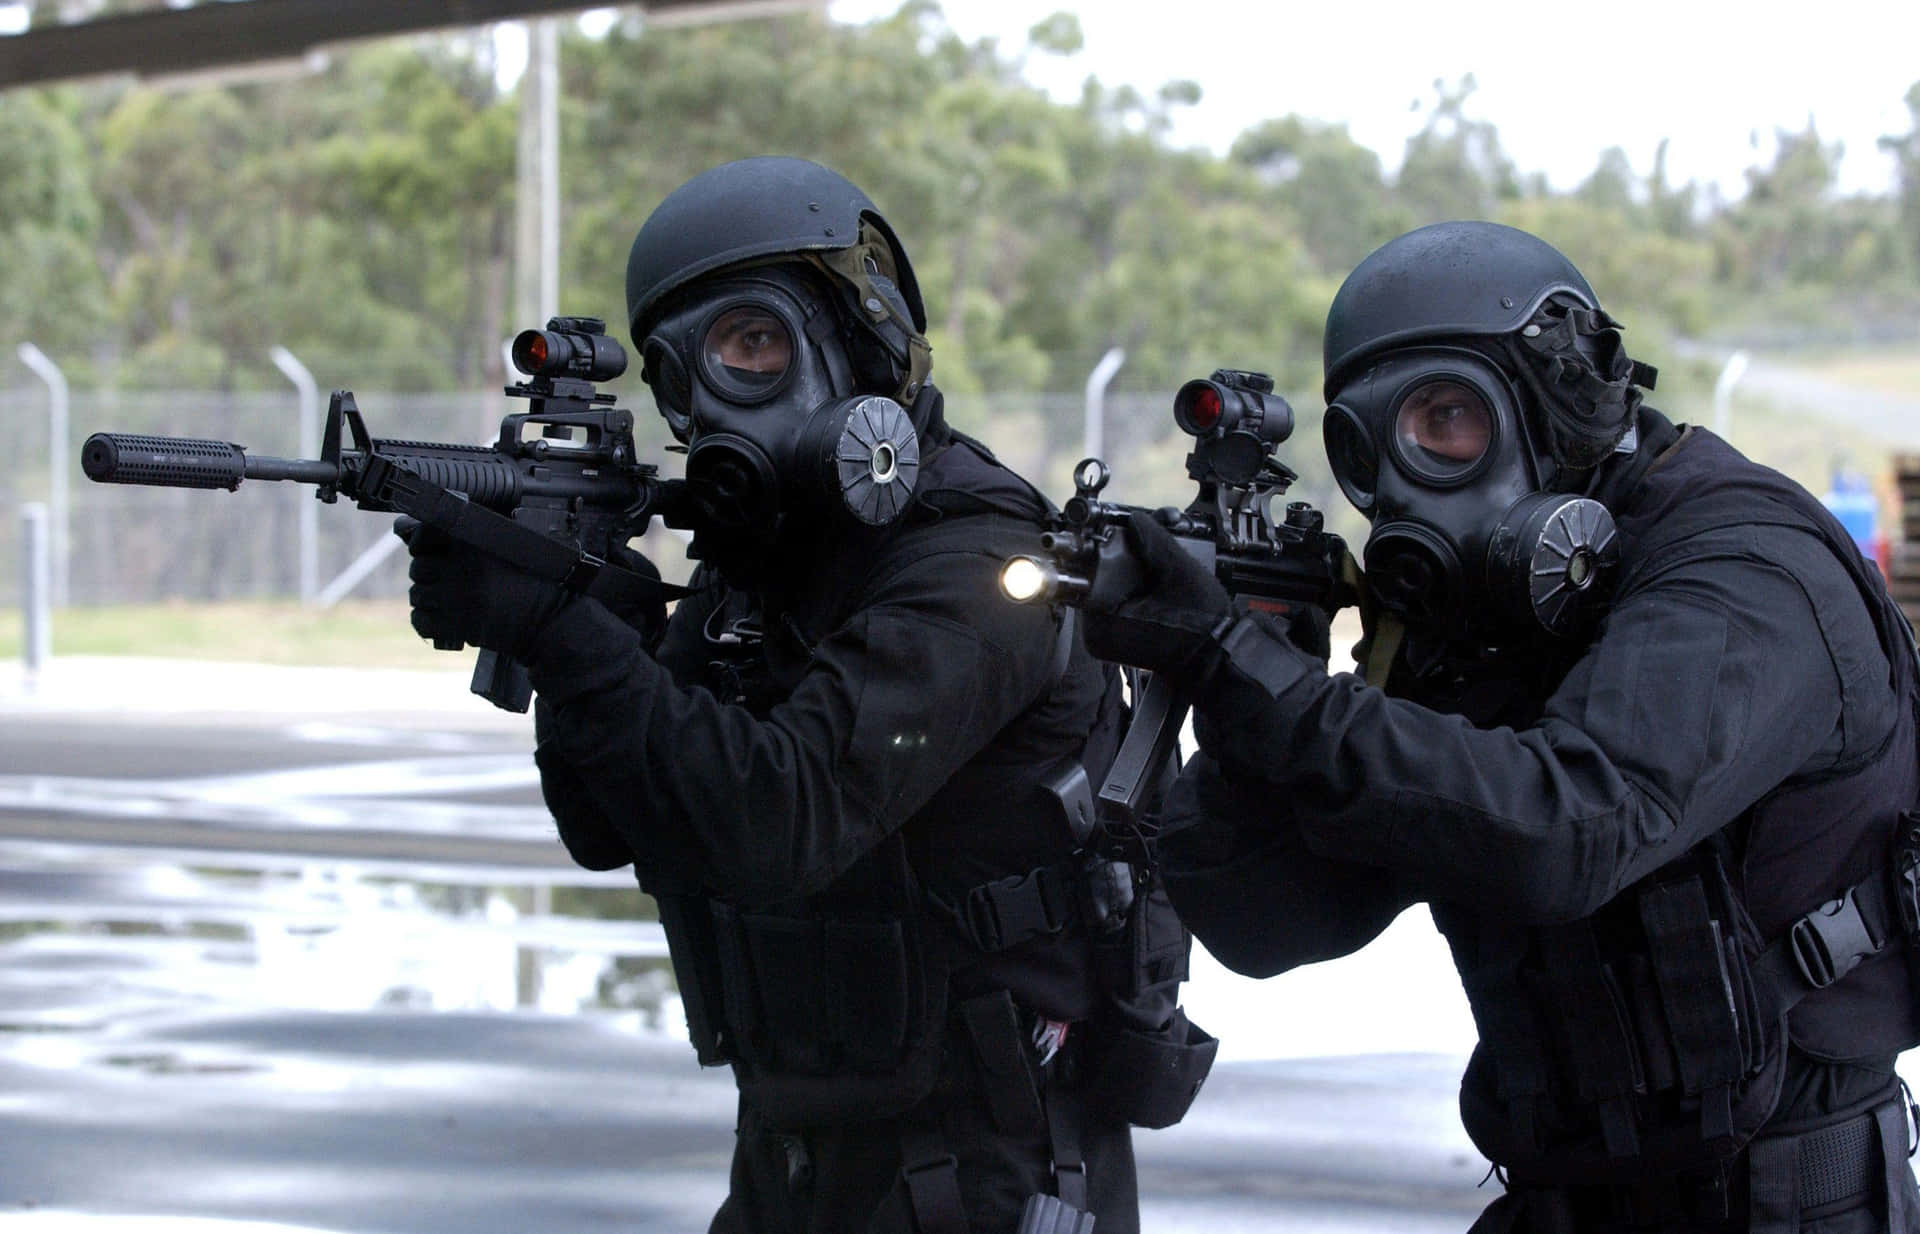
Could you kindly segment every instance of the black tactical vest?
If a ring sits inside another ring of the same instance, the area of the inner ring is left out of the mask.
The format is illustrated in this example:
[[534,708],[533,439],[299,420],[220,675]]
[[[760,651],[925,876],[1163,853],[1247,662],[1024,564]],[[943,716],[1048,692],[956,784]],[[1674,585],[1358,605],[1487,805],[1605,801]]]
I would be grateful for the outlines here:
[[1463,1121],[1486,1157],[1537,1184],[1608,1183],[1709,1166],[1732,1156],[1769,1120],[1779,1099],[1788,1043],[1820,1060],[1883,1059],[1920,1041],[1911,946],[1898,926],[1890,854],[1903,817],[1920,798],[1915,725],[1916,673],[1911,632],[1856,547],[1829,512],[1786,478],[1742,458],[1717,438],[1694,430],[1645,476],[1616,515],[1623,543],[1621,588],[1688,558],[1695,534],[1733,523],[1768,523],[1809,531],[1808,553],[1830,553],[1844,564],[1873,619],[1892,678],[1856,679],[1845,688],[1894,691],[1892,731],[1818,776],[1786,780],[1708,842],[1625,890],[1588,919],[1549,928],[1509,925],[1437,902],[1432,912],[1453,951],[1481,1038],[1461,1088]]

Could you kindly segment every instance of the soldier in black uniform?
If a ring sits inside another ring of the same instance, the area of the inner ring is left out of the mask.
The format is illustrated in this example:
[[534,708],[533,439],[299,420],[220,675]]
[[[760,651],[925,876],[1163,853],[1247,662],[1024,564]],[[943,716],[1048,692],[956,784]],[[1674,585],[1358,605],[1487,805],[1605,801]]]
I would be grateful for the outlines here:
[[[1088,655],[1074,625],[1000,600],[994,575],[1007,553],[1033,549],[1046,502],[979,443],[947,427],[929,372],[924,309],[905,250],[866,195],[835,172],[796,158],[758,158],[714,167],[667,196],[637,233],[627,271],[628,322],[657,405],[681,444],[695,508],[693,592],[665,620],[659,607],[573,599],[481,555],[412,531],[414,624],[420,633],[504,650],[527,663],[534,686],[542,787],[571,855],[590,869],[631,865],[660,908],[695,1050],[703,1062],[732,1064],[741,1094],[730,1194],[711,1229],[756,1234],[1013,1231],[1030,1196],[1050,1196],[1097,1215],[1102,1234],[1138,1228],[1130,1127],[1177,1119],[1212,1052],[1173,1004],[1190,941],[1150,876],[1084,851],[1093,775],[1110,763],[1122,720],[1117,674]],[[1177,1061],[1176,1094],[1098,1077],[1143,1073],[1142,1057]]]
[[1475,1231],[1920,1231],[1908,1105],[1893,1059],[1918,1040],[1912,946],[1916,673],[1911,631],[1845,532],[1807,492],[1701,429],[1675,425],[1640,399],[1654,374],[1624,354],[1619,328],[1566,257],[1532,235],[1486,222],[1420,228],[1385,245],[1357,267],[1333,300],[1325,336],[1326,449],[1343,492],[1371,521],[1364,571],[1378,609],[1357,655],[1366,676],[1331,675],[1266,617],[1241,615],[1149,518],[1129,529],[1153,576],[1147,591],[1086,623],[1095,654],[1184,674],[1196,690],[1197,755],[1170,796],[1161,866],[1188,926],[1230,967],[1262,976],[1357,950],[1411,903],[1425,901],[1452,950],[1480,1035],[1462,1085],[1462,1118],[1507,1185]]

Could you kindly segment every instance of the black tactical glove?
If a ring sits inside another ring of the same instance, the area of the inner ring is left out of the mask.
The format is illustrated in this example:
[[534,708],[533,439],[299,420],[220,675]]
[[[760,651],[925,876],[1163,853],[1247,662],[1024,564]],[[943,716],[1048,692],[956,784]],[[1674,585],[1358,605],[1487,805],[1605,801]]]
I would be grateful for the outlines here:
[[1213,574],[1182,548],[1177,539],[1148,512],[1133,511],[1125,532],[1129,547],[1141,569],[1141,578],[1131,595],[1105,611],[1085,608],[1083,618],[1087,645],[1095,656],[1122,664],[1175,675],[1194,686],[1210,674],[1220,658],[1217,634],[1233,615],[1232,600]]
[[462,644],[493,650],[525,664],[541,630],[574,598],[559,584],[534,577],[503,560],[455,540],[439,530],[402,515],[394,524],[394,533],[407,543],[412,559],[410,570],[411,624],[417,633],[439,645]]

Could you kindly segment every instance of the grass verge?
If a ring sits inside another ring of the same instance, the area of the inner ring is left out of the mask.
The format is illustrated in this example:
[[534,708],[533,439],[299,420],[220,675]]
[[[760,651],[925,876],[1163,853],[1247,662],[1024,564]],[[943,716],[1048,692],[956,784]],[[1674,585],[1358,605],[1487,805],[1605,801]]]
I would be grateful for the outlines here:
[[[404,599],[346,601],[326,610],[307,609],[292,601],[241,601],[68,608],[52,615],[52,647],[55,655],[130,655],[299,665],[449,670],[469,668],[471,655],[438,652],[412,632]],[[22,617],[17,610],[0,611],[0,658],[21,655]]]

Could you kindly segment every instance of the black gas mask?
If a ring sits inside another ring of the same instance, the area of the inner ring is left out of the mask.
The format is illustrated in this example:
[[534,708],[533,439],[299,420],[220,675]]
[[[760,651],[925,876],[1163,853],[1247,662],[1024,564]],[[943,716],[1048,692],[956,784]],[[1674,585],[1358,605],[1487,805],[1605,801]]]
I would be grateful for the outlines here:
[[1618,552],[1613,518],[1601,503],[1575,494],[1543,491],[1553,464],[1530,435],[1520,389],[1493,360],[1466,347],[1426,346],[1388,352],[1332,395],[1323,430],[1333,473],[1348,498],[1373,524],[1364,552],[1365,570],[1374,598],[1409,627],[1448,637],[1506,638],[1579,633],[1603,605]]
[[695,507],[696,536],[712,544],[771,547],[791,528],[842,518],[873,527],[890,523],[906,508],[918,475],[921,447],[907,412],[889,396],[855,393],[858,384],[832,297],[801,269],[769,265],[707,282],[657,322],[641,344],[642,372],[674,437],[688,447],[686,478]]

